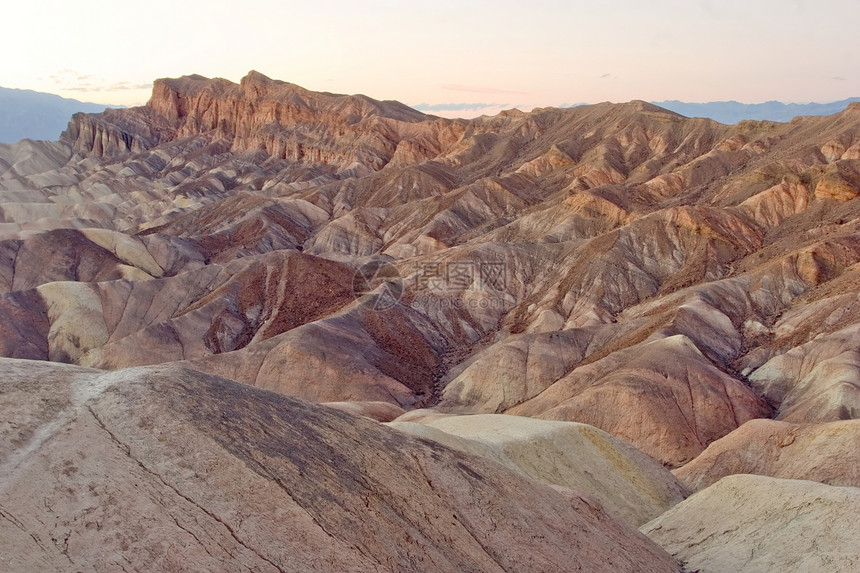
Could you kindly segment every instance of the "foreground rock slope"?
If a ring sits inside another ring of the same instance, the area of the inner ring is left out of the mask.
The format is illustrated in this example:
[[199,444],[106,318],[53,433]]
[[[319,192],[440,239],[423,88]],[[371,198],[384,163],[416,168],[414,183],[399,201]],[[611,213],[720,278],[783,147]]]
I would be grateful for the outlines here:
[[155,366],[108,372],[61,365],[0,359],[0,386],[4,416],[0,431],[0,555],[4,571],[146,570],[269,571],[679,571],[673,559],[632,527],[606,513],[592,498],[532,481],[496,463],[406,435],[366,419],[175,366]]
[[860,529],[856,517],[860,502],[860,488],[836,487],[807,481],[778,479],[751,475],[737,475],[724,478],[713,485],[692,496],[641,528],[652,539],[656,541],[683,562],[684,570],[711,573],[730,571],[741,573],[767,573],[775,571],[846,573],[859,570],[860,562],[856,539],[860,538]]
[[[860,300],[860,105],[831,116],[731,125],[683,117],[642,101],[504,113],[466,121],[435,118],[394,102],[311,91],[252,72],[238,83],[195,76],[157,80],[147,106],[74,116],[60,141],[0,145],[0,356],[34,362],[4,362],[2,491],[5,555],[24,555],[10,569],[174,568],[193,561],[205,569],[466,570],[673,570],[673,563],[622,521],[635,524],[716,497],[681,520],[680,536],[723,522],[721,499],[739,499],[751,513],[734,517],[765,528],[763,515],[789,516],[794,508],[760,502],[761,479],[723,477],[742,472],[855,486],[857,444],[852,422],[860,417]],[[661,540],[688,561],[699,544],[718,555],[736,541],[727,522],[708,543],[683,536]],[[850,540],[825,527],[829,556],[845,567]],[[817,566],[789,549],[772,566],[787,571]],[[347,413],[410,424],[411,437]],[[824,491],[809,507],[833,517]],[[670,509],[687,494],[668,468],[700,494]],[[748,536],[758,559],[771,541]],[[333,404],[325,410],[294,398]]]

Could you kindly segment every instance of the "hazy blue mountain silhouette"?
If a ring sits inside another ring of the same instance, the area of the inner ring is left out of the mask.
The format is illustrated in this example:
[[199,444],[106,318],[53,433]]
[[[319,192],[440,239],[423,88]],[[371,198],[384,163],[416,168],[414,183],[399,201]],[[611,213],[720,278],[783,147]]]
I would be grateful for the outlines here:
[[77,112],[96,113],[103,111],[108,106],[83,102],[37,91],[4,88],[0,87],[0,143],[13,143],[25,138],[40,140],[57,140],[62,132],[67,126],[72,115]]
[[787,122],[797,116],[819,116],[835,114],[842,111],[852,102],[860,101],[860,97],[856,97],[829,103],[813,103],[801,104],[773,101],[757,104],[747,104],[734,101],[730,101],[699,103],[690,103],[673,100],[651,103],[688,117],[700,117],[709,118],[724,124],[735,124],[743,120],[764,120],[780,122]]

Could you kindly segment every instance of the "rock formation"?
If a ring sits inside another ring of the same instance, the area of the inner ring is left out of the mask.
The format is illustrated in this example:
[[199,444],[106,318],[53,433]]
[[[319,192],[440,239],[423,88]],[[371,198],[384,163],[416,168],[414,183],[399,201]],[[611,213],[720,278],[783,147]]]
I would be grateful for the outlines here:
[[[193,76],[158,81],[145,107],[75,116],[59,144],[21,143],[0,149],[0,206],[3,210],[0,313],[18,317],[0,342],[4,355],[58,360],[111,368],[185,359],[190,366],[283,392],[321,400],[385,400],[402,407],[432,406],[467,412],[506,412],[591,423],[622,437],[668,464],[679,465],[748,419],[771,414],[799,423],[854,417],[853,355],[837,352],[839,331],[855,325],[847,299],[860,255],[857,209],[848,192],[860,173],[852,151],[860,142],[860,117],[853,108],[831,117],[803,118],[788,124],[746,121],[734,126],[680,116],[643,102],[507,113],[468,121],[435,119],[393,102],[314,92],[252,72],[239,84]],[[405,277],[402,302],[381,321],[354,307],[349,276],[370,257],[383,257]],[[830,340],[835,342],[798,370],[789,362]],[[504,270],[489,287],[480,273],[493,265]],[[312,385],[302,363],[325,373]],[[171,302],[149,310],[153,297]],[[655,389],[637,392],[632,379]],[[839,316],[826,313],[838,300]]]
[[674,471],[675,475],[694,490],[703,489],[727,475],[740,474],[754,474],[782,478],[815,481],[831,485],[860,488],[860,466],[857,462],[860,449],[860,419],[817,424],[796,424],[760,419],[748,422],[726,436],[712,443],[704,452],[691,462]]
[[642,527],[642,531],[683,562],[684,570],[711,573],[730,571],[741,573],[767,573],[775,571],[844,572],[856,571],[860,563],[856,543],[860,530],[856,517],[860,500],[860,488],[836,487],[800,480],[787,480],[747,475],[728,476],[694,495]]
[[555,422],[500,415],[445,416],[420,419],[418,423],[407,420],[416,419],[408,415],[388,425],[399,430],[440,443],[458,450],[484,456],[539,481],[584,492],[596,498],[604,508],[637,526],[660,514],[686,497],[688,492],[669,472],[654,460],[626,443],[594,427],[570,422]]
[[365,419],[174,366],[159,366],[104,372],[63,365],[2,359],[0,365],[4,420],[0,428],[0,551],[4,571],[188,570],[233,571],[242,568],[263,571],[575,571],[679,571],[673,559],[633,528],[603,511],[598,502],[570,490],[557,491],[492,462],[411,437]]

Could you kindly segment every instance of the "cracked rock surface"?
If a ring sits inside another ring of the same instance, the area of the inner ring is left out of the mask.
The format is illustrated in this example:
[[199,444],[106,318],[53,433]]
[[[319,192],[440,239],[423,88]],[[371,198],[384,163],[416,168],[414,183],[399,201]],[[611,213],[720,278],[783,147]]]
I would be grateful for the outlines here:
[[0,569],[7,571],[491,571],[678,571],[674,559],[632,527],[606,513],[597,501],[569,490],[535,482],[496,463],[406,435],[364,418],[175,366],[140,367],[108,373],[69,366],[4,359],[0,363],[0,399],[5,411],[14,413],[0,424]]
[[722,479],[677,505],[658,518],[642,526],[641,530],[683,562],[684,570],[714,573],[730,571],[740,573],[769,573],[777,571],[791,571],[815,573],[854,572],[860,568],[860,554],[857,543],[860,538],[860,522],[856,519],[860,506],[860,488],[838,487],[802,480],[791,480],[749,475],[733,475]]

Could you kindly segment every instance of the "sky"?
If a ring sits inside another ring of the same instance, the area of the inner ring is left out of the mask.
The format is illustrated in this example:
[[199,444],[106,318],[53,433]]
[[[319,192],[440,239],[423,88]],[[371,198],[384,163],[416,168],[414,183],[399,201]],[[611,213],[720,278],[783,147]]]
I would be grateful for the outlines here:
[[140,105],[148,100],[153,79],[194,74],[239,81],[250,69],[318,91],[365,94],[376,99],[395,99],[437,115],[467,117],[513,107],[522,108],[636,100],[654,101],[829,102],[860,95],[860,43],[857,32],[860,15],[859,0],[687,0],[615,1],[471,0],[424,2],[389,0],[338,1],[330,0],[222,2],[218,0],[150,0],[140,3],[94,0],[12,0],[4,6],[0,86],[49,92],[84,101],[117,105]]

